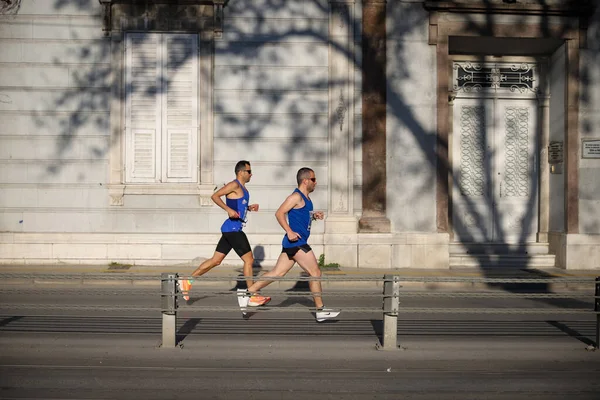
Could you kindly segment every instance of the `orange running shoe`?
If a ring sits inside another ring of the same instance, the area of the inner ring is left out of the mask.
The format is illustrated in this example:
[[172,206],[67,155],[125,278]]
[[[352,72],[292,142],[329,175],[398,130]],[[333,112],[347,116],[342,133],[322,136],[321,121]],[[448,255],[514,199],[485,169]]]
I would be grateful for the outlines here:
[[190,297],[189,296],[189,292],[191,289],[192,285],[188,279],[183,279],[185,280],[178,280],[179,288],[183,296],[182,296],[184,300],[189,301]]
[[251,296],[249,301],[247,306],[254,307],[265,305],[268,304],[271,300],[271,298],[266,296],[257,295],[253,295],[254,296]]

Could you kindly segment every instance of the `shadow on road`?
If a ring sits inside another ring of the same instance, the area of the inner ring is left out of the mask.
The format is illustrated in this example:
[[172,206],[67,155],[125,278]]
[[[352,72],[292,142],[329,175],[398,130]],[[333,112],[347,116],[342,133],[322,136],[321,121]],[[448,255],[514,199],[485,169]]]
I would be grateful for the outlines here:
[[200,322],[202,320],[199,318],[189,318],[179,330],[177,333],[176,338],[176,343],[178,344],[182,342],[196,327]]

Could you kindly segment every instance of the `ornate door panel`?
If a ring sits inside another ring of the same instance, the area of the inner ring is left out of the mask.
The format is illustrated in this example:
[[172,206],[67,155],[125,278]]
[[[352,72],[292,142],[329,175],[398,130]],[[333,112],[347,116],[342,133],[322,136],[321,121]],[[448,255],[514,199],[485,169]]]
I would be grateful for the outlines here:
[[454,119],[452,150],[453,177],[452,218],[456,242],[491,242],[514,243],[535,241],[537,229],[537,172],[535,154],[536,100],[522,99],[456,98],[453,109]]
[[453,189],[452,204],[453,216],[452,220],[455,234],[455,240],[463,242],[483,241],[488,242],[493,240],[493,195],[491,169],[493,158],[493,101],[486,99],[457,99],[454,104],[453,151]]
[[494,196],[494,203],[497,215],[494,219],[494,241],[513,243],[535,241],[538,226],[537,165],[535,146],[536,114],[536,101],[521,99],[495,100],[495,136],[497,153],[496,162],[496,186],[497,192]]

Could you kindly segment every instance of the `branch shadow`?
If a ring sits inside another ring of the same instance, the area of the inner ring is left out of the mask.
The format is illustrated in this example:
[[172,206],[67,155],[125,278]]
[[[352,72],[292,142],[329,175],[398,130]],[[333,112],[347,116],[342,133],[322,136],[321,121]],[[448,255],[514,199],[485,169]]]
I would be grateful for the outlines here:
[[578,340],[584,344],[590,346],[596,346],[595,341],[582,334],[576,330],[571,328],[565,324],[557,321],[552,320],[548,320],[547,323],[565,333],[569,336],[574,338]]

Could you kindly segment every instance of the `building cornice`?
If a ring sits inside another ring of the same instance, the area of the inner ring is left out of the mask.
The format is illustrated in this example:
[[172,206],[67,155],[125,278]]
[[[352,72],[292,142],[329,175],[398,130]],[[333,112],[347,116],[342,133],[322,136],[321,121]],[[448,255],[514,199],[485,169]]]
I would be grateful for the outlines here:
[[223,9],[228,0],[179,0],[175,2],[171,0],[98,0],[102,7],[103,30],[105,35],[126,30],[173,31],[198,32],[212,32],[215,38],[221,37],[223,30]]
[[564,1],[557,4],[543,5],[526,2],[522,0],[507,1],[499,0],[494,2],[472,1],[462,1],[458,0],[450,1],[430,1],[423,2],[424,9],[431,11],[454,13],[503,14],[532,15],[559,16],[583,16],[590,15],[595,7],[592,1],[587,0],[569,1]]

